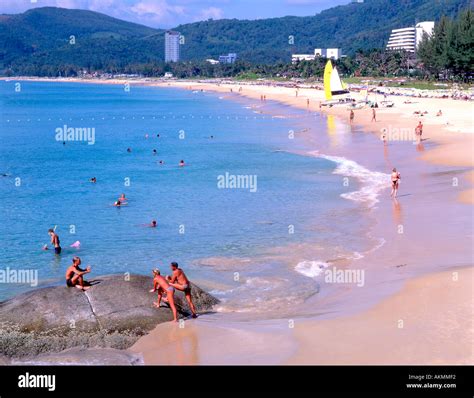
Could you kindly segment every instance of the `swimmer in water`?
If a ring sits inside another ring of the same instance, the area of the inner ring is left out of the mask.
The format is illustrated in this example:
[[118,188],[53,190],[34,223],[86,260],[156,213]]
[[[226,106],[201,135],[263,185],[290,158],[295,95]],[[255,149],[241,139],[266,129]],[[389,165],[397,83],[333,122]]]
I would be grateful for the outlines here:
[[157,155],[157,150],[155,149],[153,149],[153,155]]
[[158,163],[161,165],[164,165],[164,161],[162,160],[161,159]]
[[114,202],[114,206],[117,207],[121,207],[121,201],[120,200],[116,200],[118,201]]
[[183,161],[182,159],[179,163],[179,167],[184,167],[185,165],[184,159]]
[[122,202],[126,202],[127,200],[127,198],[126,198],[124,193],[122,193],[118,200]]
[[160,134],[157,134],[157,138],[160,138]]
[[92,177],[90,180],[91,183],[96,183],[97,181],[96,177]]
[[152,220],[152,223],[151,221],[150,227],[154,228],[157,227],[157,222],[156,220]]
[[132,152],[131,148],[127,148],[127,152],[130,153]]
[[147,134],[145,134],[145,139],[148,139],[149,137],[149,135]]

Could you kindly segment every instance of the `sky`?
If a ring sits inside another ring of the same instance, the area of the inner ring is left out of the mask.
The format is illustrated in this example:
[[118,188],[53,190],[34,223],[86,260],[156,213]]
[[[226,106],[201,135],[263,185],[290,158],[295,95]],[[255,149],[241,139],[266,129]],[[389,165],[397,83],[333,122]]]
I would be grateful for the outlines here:
[[287,16],[285,15],[308,16],[313,15],[325,9],[342,4],[348,4],[351,0],[0,0],[0,14],[13,14],[23,12],[29,9],[37,7],[51,6],[74,9],[85,9],[100,12],[121,19],[157,28],[171,28],[180,24],[210,19],[234,18],[241,19],[255,19]]

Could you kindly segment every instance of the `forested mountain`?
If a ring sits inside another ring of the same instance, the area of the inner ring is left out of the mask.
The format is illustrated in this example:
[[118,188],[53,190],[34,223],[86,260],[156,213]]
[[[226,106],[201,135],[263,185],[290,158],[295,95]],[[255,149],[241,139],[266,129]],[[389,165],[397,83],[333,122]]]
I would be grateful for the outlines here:
[[[438,19],[443,15],[452,17],[457,15],[461,9],[473,4],[471,0],[366,0],[364,3],[354,3],[329,9],[310,17],[289,17],[255,20],[211,20],[182,25],[175,28],[183,34],[185,41],[182,50],[182,60],[202,60],[230,52],[237,52],[241,60],[253,63],[263,63],[288,62],[292,53],[311,52],[318,47],[341,47],[346,54],[352,54],[361,49],[384,48],[391,29],[412,25],[417,21]],[[164,59],[164,31],[116,19],[96,12],[45,7],[32,9],[24,13],[13,15],[0,15],[0,73],[8,69],[15,74],[32,75],[53,75],[59,71],[64,75],[79,68],[117,73],[139,64],[158,63]],[[294,44],[290,44],[290,36],[294,38]]]

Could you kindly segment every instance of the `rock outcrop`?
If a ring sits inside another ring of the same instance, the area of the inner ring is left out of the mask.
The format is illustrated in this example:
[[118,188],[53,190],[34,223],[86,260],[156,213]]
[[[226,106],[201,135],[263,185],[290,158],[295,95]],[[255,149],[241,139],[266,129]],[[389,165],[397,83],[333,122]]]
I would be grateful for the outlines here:
[[[18,357],[33,356],[47,352],[57,352],[73,347],[104,347],[122,349],[128,348],[140,337],[160,323],[172,320],[172,314],[167,304],[158,309],[151,304],[156,298],[156,293],[149,293],[153,278],[140,275],[111,275],[97,278],[93,281],[94,285],[85,293],[78,289],[60,286],[37,289],[17,296],[0,304],[0,353],[9,357]],[[199,313],[210,311],[219,300],[192,284],[192,299]],[[182,292],[177,291],[175,297],[180,319],[190,316],[190,310]]]

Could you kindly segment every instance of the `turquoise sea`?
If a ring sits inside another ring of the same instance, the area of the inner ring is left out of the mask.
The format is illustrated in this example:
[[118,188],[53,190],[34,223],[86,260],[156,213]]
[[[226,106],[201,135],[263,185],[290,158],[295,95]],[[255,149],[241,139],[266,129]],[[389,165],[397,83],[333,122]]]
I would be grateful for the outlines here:
[[[129,92],[119,85],[29,82],[2,81],[0,85],[1,104],[0,127],[0,211],[1,217],[0,268],[38,270],[39,286],[64,283],[64,273],[74,255],[81,256],[84,265],[92,266],[90,277],[114,273],[150,274],[151,268],[160,267],[167,273],[170,261],[177,261],[194,281],[207,288],[223,300],[221,311],[261,312],[292,305],[318,293],[318,271],[331,259],[347,256],[367,250],[369,243],[363,233],[367,228],[360,201],[347,196],[348,189],[342,182],[344,173],[355,173],[357,167],[340,159],[307,155],[331,143],[328,121],[316,112],[297,110],[274,103],[247,100],[211,93],[133,85]],[[58,141],[57,130],[66,128],[88,128],[94,131],[94,140]],[[246,187],[218,187],[218,179],[226,174],[232,177],[253,178],[256,184],[254,192]],[[41,249],[49,240],[47,230],[55,226],[64,250],[60,256]],[[0,283],[0,300],[32,288],[24,284]],[[112,205],[122,192],[128,197],[128,204],[119,209]],[[157,229],[145,226],[154,219],[158,221]],[[81,242],[80,248],[70,247],[76,240]],[[97,184],[89,182],[90,177],[97,177]],[[185,160],[186,167],[179,167],[180,160]]]

